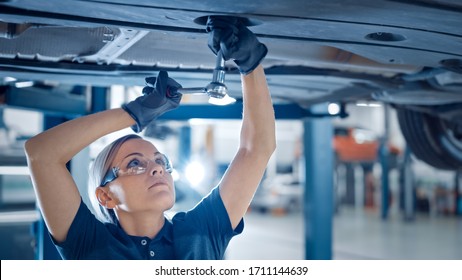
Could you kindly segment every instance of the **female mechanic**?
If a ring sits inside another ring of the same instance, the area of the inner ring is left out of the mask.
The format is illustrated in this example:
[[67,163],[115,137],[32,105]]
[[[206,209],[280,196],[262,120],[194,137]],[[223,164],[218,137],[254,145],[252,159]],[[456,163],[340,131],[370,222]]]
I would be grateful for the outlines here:
[[181,86],[162,70],[156,78],[146,78],[147,85],[143,90],[143,95],[119,108],[108,110],[74,119],[41,133],[27,141],[25,147],[29,166],[39,206],[53,241],[63,259],[222,259],[229,240],[243,231],[243,218],[275,148],[275,124],[272,103],[261,62],[266,55],[267,49],[247,27],[235,20],[210,17],[207,23],[208,45],[215,54],[221,49],[225,60],[233,59],[241,73],[243,96],[243,117],[238,150],[228,169],[218,185],[190,211],[177,213],[170,221],[163,213],[174,205],[175,195],[170,163],[167,158],[151,143],[134,134],[123,137],[113,142],[98,155],[92,167],[92,175],[95,183],[88,193],[93,200],[94,215],[83,202],[75,182],[66,167],[66,163],[81,150],[104,135],[129,127],[138,133],[160,115],[177,107],[182,95],[177,91]]

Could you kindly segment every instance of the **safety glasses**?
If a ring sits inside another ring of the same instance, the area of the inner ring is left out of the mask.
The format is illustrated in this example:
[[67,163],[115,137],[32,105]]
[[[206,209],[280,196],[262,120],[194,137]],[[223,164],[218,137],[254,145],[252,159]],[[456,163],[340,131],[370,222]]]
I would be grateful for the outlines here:
[[119,177],[144,174],[149,168],[149,164],[157,164],[161,166],[167,172],[171,173],[173,170],[171,163],[167,156],[161,153],[157,153],[154,155],[154,159],[150,159],[138,153],[135,153],[130,155],[125,158],[118,164],[114,167],[110,168],[105,175],[100,185],[104,186]]

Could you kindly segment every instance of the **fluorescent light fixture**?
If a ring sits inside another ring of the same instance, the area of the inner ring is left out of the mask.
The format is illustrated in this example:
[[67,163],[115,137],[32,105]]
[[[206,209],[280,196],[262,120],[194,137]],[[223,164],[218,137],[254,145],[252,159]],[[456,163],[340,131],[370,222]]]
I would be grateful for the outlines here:
[[30,87],[34,85],[34,82],[30,81],[25,81],[23,82],[16,82],[15,85],[16,88],[21,88]]
[[17,81],[17,79],[13,77],[4,77],[4,82],[9,83],[9,82],[13,82]]
[[382,105],[378,103],[368,102],[360,102],[356,103],[356,106],[361,107],[382,107]]
[[29,170],[27,166],[0,166],[0,175],[30,175]]
[[226,95],[222,98],[216,98],[210,97],[208,101],[210,104],[222,106],[228,105],[236,102],[236,99],[229,96],[230,95]]

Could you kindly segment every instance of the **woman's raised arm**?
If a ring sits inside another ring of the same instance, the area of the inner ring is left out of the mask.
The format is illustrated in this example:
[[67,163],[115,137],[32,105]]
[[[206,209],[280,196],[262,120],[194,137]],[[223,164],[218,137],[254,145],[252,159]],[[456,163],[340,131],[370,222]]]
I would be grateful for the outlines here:
[[64,241],[67,235],[68,230],[78,209],[81,199],[78,189],[71,175],[66,167],[66,163],[81,150],[99,138],[107,134],[134,125],[134,120],[122,109],[114,109],[78,118],[64,123],[48,130],[28,140],[25,145],[26,154],[33,184],[41,211],[50,232],[57,241]]
[[257,37],[237,18],[229,17],[214,16],[208,18],[207,27],[209,34],[208,46],[216,54],[221,50],[225,60],[233,59],[241,74],[243,97],[243,119],[240,137],[240,143],[238,151],[220,183],[220,194],[229,216],[232,227],[236,228],[246,211],[262,178],[269,160],[276,147],[275,132],[275,120],[273,107],[263,68],[260,63],[267,54],[267,47],[258,41]]
[[77,212],[81,199],[78,189],[71,175],[66,167],[66,163],[81,150],[102,136],[131,126],[135,132],[140,132],[151,122],[162,114],[179,106],[182,95],[177,90],[182,86],[169,77],[166,71],[160,71],[158,77],[150,77],[146,79],[148,86],[143,88],[143,95],[117,109],[113,109],[81,117],[64,123],[41,133],[27,141],[25,147],[29,167],[39,206],[49,230],[53,237],[58,241],[64,241],[70,226]]
[[247,75],[241,76],[243,88],[243,119],[240,137],[240,143],[238,151],[222,180],[220,184],[220,192],[232,225],[235,228],[246,212],[257,188],[262,178],[269,160],[276,147],[275,132],[275,119],[271,99],[267,85],[263,68],[260,64],[254,71]]

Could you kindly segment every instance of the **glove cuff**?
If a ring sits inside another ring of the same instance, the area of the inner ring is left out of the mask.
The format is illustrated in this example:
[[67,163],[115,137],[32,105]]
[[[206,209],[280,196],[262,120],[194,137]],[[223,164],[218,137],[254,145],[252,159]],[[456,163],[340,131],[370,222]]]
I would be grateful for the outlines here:
[[251,52],[248,60],[243,62],[242,61],[234,60],[240,73],[244,75],[247,75],[251,73],[263,60],[266,56],[268,51],[267,47],[262,43],[259,43],[254,52]]
[[121,107],[135,120],[135,124],[131,126],[132,130],[136,133],[140,133],[143,129],[142,125],[141,125],[140,121],[137,117],[130,109],[127,105],[128,104],[123,104]]

